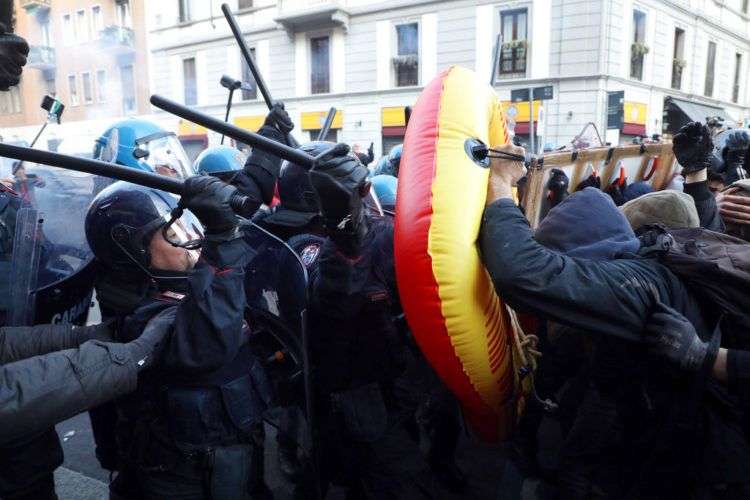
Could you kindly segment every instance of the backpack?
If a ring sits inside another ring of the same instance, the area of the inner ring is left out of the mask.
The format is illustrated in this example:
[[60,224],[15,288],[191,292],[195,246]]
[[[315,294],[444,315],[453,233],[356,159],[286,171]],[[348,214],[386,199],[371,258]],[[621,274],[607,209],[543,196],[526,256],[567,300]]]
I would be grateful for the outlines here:
[[661,262],[677,275],[702,305],[707,318],[719,319],[722,315],[728,328],[722,328],[724,339],[733,345],[727,347],[742,348],[750,348],[750,338],[744,340],[737,338],[741,332],[747,331],[750,326],[750,244],[744,240],[702,228],[667,229],[662,226],[648,226],[640,236],[643,245],[657,251]]

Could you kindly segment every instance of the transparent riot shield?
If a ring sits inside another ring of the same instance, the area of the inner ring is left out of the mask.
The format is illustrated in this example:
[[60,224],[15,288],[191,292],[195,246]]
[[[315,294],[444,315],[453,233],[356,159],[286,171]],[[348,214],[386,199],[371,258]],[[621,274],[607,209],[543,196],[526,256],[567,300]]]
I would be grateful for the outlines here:
[[266,342],[266,366],[277,389],[279,406],[266,413],[265,420],[280,432],[285,432],[280,424],[283,419],[298,418],[304,420],[304,432],[289,437],[296,443],[311,465],[313,471],[317,471],[317,456],[315,450],[315,432],[313,400],[306,318],[308,298],[308,276],[305,266],[297,254],[282,240],[257,225],[250,223],[244,227],[245,239],[256,253],[245,270],[245,288],[248,312],[248,323],[256,326],[260,323],[273,338],[273,342]]
[[84,226],[85,216],[93,196],[94,176],[55,168],[31,164],[25,166],[16,180],[23,187],[29,188],[28,179],[34,179],[33,191],[18,189],[20,193],[27,193],[17,215],[12,254],[10,259],[9,286],[10,305],[7,317],[9,323],[18,326],[47,323],[62,323],[85,324],[92,298],[94,274],[93,255],[86,242]]

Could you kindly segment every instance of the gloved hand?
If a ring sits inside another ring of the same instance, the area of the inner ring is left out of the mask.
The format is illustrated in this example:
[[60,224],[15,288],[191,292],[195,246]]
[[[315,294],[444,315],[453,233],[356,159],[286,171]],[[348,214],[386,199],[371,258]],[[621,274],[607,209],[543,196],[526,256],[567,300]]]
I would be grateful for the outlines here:
[[265,119],[264,125],[277,128],[285,137],[293,130],[294,125],[291,119],[285,109],[283,102],[277,100],[273,105]]
[[324,222],[330,236],[336,243],[343,246],[342,250],[350,255],[354,254],[367,231],[365,212],[362,199],[368,192],[370,185],[367,180],[368,170],[355,158],[349,154],[349,146],[345,144],[338,144],[318,160],[314,169],[310,173],[310,179],[320,201]]
[[627,187],[627,182],[622,180],[622,182],[618,179],[611,183],[604,191],[611,196],[616,206],[622,206],[626,201],[625,194],[624,194]]
[[727,170],[739,167],[744,169],[745,165],[745,160],[748,150],[750,147],[750,135],[746,129],[735,129],[728,132],[724,151],[726,156]]
[[19,84],[22,67],[26,64],[29,51],[29,47],[25,39],[11,33],[2,33],[0,36],[0,91],[7,91],[11,87]]
[[718,344],[712,349],[708,342],[703,342],[698,336],[692,324],[685,317],[675,310],[657,301],[655,311],[651,316],[646,327],[646,341],[651,353],[664,358],[676,367],[689,372],[696,372],[712,366],[717,354]]
[[126,344],[125,343],[136,365],[139,372],[153,365],[160,355],[172,330],[171,325],[174,323],[177,307],[172,307],[162,311],[151,319],[139,337]]
[[678,161],[683,168],[683,175],[693,173],[701,170],[710,166],[710,158],[713,147],[713,144],[708,127],[700,122],[692,122],[682,127],[674,137],[673,142],[673,151]]
[[374,142],[371,142],[370,146],[368,148],[368,155],[371,161],[374,157]]
[[192,176],[185,181],[181,199],[179,203],[180,207],[189,209],[205,226],[207,234],[220,234],[229,232],[235,229],[239,223],[238,219],[230,205],[231,198],[237,193],[237,189],[212,176]]
[[597,189],[601,189],[601,180],[597,173],[593,172],[595,173],[590,174],[587,178],[580,182],[576,188],[576,191],[580,191],[588,187],[593,187]]
[[568,196],[569,179],[565,172],[559,169],[552,169],[547,183],[548,195],[548,199],[550,203],[550,207],[554,207]]

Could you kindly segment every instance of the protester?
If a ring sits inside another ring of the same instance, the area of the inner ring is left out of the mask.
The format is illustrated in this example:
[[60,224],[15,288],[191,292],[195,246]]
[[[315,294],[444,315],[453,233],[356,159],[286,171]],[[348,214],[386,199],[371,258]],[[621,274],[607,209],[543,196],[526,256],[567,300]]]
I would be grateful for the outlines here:
[[625,203],[620,208],[635,232],[643,226],[654,224],[662,224],[669,228],[676,228],[699,227],[700,223],[699,216],[693,200],[688,194],[670,190],[665,190],[646,194]]
[[[495,159],[492,164],[487,200],[480,240],[484,262],[499,294],[514,308],[597,335],[606,335],[637,341],[645,327],[649,313],[659,301],[665,302],[689,318],[702,337],[709,338],[714,331],[701,315],[697,302],[675,275],[653,258],[637,256],[641,246],[621,213],[611,204],[602,203],[600,191],[588,188],[571,196],[554,209],[568,225],[556,228],[557,232],[566,235],[545,248],[542,241],[534,239],[527,223],[512,199],[512,186],[524,173],[524,166],[517,162]],[[722,454],[711,437],[716,421],[703,430],[698,417],[686,418],[685,423],[691,431],[684,436],[658,411],[654,416],[660,424],[642,428],[649,412],[631,415],[630,429],[638,429],[645,441],[632,442],[634,452],[641,455],[649,467],[638,464],[624,483],[632,494],[641,498],[659,498],[688,495],[692,491],[709,489],[719,476],[722,483],[740,484],[747,480],[740,465],[733,470],[720,470],[709,464],[696,475],[686,475],[695,468],[691,458],[696,453],[716,453],[719,461]],[[690,393],[689,383],[645,376],[641,379],[659,409],[676,408]],[[582,197],[598,207],[597,218],[586,223],[577,211],[568,212],[567,208],[580,203]],[[750,457],[750,448],[740,439],[731,450],[743,465]],[[507,152],[522,154],[522,149],[506,145]],[[713,415],[714,408],[710,405],[698,409]],[[695,440],[695,432],[706,432],[703,437]],[[567,235],[568,230],[580,228],[579,232]],[[599,220],[609,220],[606,226],[600,226]]]
[[750,242],[750,181],[746,180],[739,180],[724,191],[717,195],[716,200],[722,218],[726,224],[727,233]]

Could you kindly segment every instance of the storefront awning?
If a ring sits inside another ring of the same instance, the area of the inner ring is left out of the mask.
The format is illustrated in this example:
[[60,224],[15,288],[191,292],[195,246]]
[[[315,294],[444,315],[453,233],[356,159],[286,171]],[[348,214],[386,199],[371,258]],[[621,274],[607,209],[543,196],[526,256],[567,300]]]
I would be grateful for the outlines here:
[[705,123],[707,118],[714,117],[718,117],[723,119],[725,123],[731,126],[736,126],[736,122],[726,112],[723,108],[708,105],[696,102],[672,97],[668,97],[665,101],[665,109],[667,132],[674,134],[684,125],[690,122],[696,121]]
[[[329,111],[316,111],[314,112],[303,112],[301,115],[301,130],[319,130],[323,127]],[[343,110],[337,110],[330,129],[341,129],[343,121]]]

